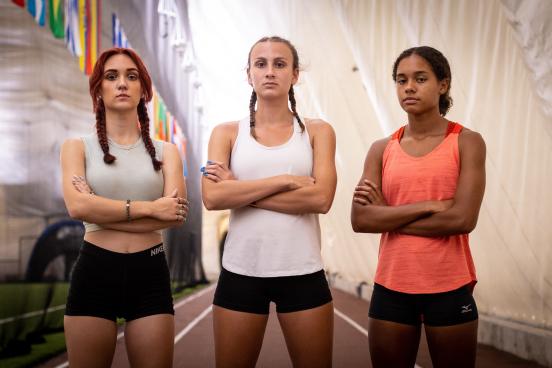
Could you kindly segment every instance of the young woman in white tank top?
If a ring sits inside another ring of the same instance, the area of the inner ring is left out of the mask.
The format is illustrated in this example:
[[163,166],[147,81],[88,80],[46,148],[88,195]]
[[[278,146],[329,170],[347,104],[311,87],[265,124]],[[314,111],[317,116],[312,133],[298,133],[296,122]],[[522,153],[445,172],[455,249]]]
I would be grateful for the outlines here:
[[86,223],[85,241],[73,270],[64,324],[70,367],[110,367],[117,342],[117,317],[126,318],[125,341],[129,360],[132,366],[171,367],[173,358],[174,318],[169,273],[159,230],[183,224],[188,211],[181,159],[175,145],[151,140],[146,105],[152,98],[151,78],[139,56],[130,49],[112,48],[101,54],[90,77],[90,91],[96,116],[96,134],[82,139],[70,139],[63,144],[61,151],[62,179],[64,199],[70,216]]
[[226,123],[215,127],[211,135],[208,151],[209,158],[202,181],[203,201],[208,210],[232,209],[223,258],[223,267],[217,287],[213,308],[216,367],[254,367],[259,354],[268,317],[268,303],[274,302],[293,365],[303,367],[330,367],[332,363],[333,325],[333,308],[320,254],[320,231],[317,214],[329,211],[334,197],[337,179],[335,165],[335,134],[329,123],[316,119],[301,119],[296,111],[293,87],[299,77],[299,62],[296,49],[290,42],[279,37],[265,37],[254,44],[249,53],[247,73],[249,84],[253,87],[249,117],[237,122]]

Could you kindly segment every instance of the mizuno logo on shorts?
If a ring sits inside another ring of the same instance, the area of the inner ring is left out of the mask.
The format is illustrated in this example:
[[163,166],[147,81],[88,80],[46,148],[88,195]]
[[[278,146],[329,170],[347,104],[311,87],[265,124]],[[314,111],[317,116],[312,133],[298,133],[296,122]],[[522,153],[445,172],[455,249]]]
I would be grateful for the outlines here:
[[469,305],[462,306],[461,314],[462,313],[467,313],[472,311],[471,304],[467,304]]
[[151,252],[150,256],[154,256],[160,253],[164,252],[164,245],[160,245],[160,246],[155,248],[151,250]]

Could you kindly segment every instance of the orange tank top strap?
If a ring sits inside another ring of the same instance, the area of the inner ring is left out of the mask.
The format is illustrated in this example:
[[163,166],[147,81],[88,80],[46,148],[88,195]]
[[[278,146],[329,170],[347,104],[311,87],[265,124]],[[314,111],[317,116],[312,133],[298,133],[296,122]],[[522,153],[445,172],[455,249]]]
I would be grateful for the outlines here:
[[394,132],[391,138],[391,140],[396,140],[400,141],[404,133],[404,132],[406,125],[401,127],[396,131]]
[[[461,124],[454,122],[449,121],[448,124],[446,133],[445,137],[446,137],[450,134],[459,134],[463,128]],[[403,137],[406,126],[405,124],[392,134],[391,139],[392,140],[396,140],[400,141]]]
[[454,122],[449,121],[447,129],[446,137],[447,136],[450,134],[458,134],[462,131],[463,127],[461,124]]

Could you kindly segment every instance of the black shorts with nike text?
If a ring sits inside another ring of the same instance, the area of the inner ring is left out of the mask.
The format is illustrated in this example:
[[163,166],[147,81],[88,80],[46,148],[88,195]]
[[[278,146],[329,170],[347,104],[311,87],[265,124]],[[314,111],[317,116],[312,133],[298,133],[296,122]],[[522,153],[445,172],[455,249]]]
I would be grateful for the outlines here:
[[332,301],[331,293],[323,270],[309,274],[293,276],[271,277],[255,277],[242,275],[231,272],[223,268],[220,274],[214,298],[213,305],[236,311],[259,314],[268,314],[270,302],[275,302],[277,313],[285,313],[301,311],[321,306]]
[[410,294],[394,291],[386,288],[376,283],[371,297],[369,312],[369,317],[376,319],[417,326],[423,323],[429,326],[451,326],[473,321],[478,319],[478,311],[469,285],[463,286],[455,290],[440,293],[424,294]]
[[65,314],[69,316],[90,316],[103,318],[116,321],[116,318],[123,318],[127,321],[158,314],[174,314],[170,280],[170,275],[165,256],[163,243],[143,251],[132,253],[118,253],[97,246],[91,243],[84,241],[78,257],[71,274],[71,280]]

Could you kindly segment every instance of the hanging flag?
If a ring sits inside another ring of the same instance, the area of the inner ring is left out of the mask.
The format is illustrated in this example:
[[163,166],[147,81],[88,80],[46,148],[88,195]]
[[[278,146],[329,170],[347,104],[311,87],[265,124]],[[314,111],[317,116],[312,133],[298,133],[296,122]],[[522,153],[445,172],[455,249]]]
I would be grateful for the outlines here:
[[85,56],[87,48],[86,41],[87,20],[86,13],[87,6],[86,5],[86,0],[77,0],[78,24],[78,32],[77,36],[81,45],[83,49],[79,55],[78,54],[79,60],[79,67],[82,72],[86,71],[85,70]]
[[34,17],[36,22],[41,26],[45,26],[45,0],[28,0],[27,3],[27,8],[30,14]]
[[164,141],[166,140],[165,135],[165,130],[166,120],[165,122],[166,116],[165,107],[164,103],[161,98],[158,98],[158,120],[159,126],[158,126],[160,139]]
[[25,0],[12,0],[13,3],[19,6],[24,8],[25,6]]
[[50,28],[55,38],[63,38],[65,34],[64,31],[64,19],[63,4],[62,0],[49,0],[49,20]]
[[95,64],[97,60],[98,54],[98,50],[100,49],[101,29],[101,0],[88,0],[89,2],[89,31],[87,34],[88,39],[87,45],[90,45],[87,49],[86,60],[86,74],[90,75]]
[[128,41],[120,24],[120,22],[115,14],[112,14],[112,42],[114,47],[118,47],[129,48],[130,46],[129,47]]
[[79,34],[79,6],[78,0],[65,0],[65,16],[64,20],[65,24],[65,42],[68,48],[72,55],[78,57],[83,54],[82,45]]

